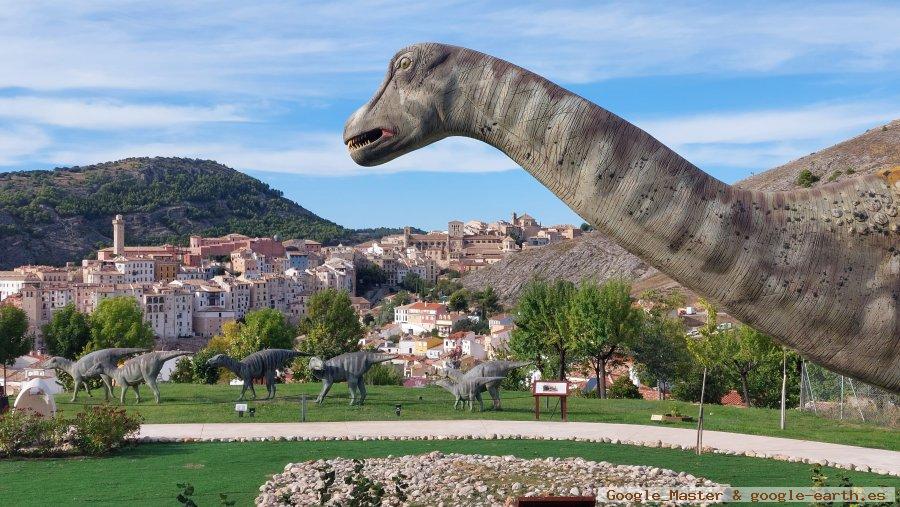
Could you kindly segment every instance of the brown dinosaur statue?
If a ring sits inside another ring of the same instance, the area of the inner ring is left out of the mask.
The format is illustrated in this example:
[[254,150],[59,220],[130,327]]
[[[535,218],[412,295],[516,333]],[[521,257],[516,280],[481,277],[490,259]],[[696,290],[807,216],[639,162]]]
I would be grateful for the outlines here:
[[343,136],[354,161],[365,166],[375,166],[449,136],[467,136],[497,147],[534,176],[588,222],[627,249],[687,287],[716,302],[736,318],[772,336],[809,359],[835,371],[900,393],[900,238],[898,212],[900,201],[900,167],[813,188],[786,192],[762,192],[739,189],[713,178],[631,123],[529,71],[498,58],[465,48],[428,42],[401,49],[390,62],[386,78],[374,96],[348,119]]

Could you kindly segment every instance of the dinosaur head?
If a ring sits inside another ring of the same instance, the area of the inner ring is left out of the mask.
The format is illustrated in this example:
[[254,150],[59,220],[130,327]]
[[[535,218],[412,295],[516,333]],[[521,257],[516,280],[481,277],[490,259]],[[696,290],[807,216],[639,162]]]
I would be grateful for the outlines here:
[[225,358],[228,357],[224,354],[216,354],[207,360],[206,363],[207,366],[218,367],[224,367],[226,364]]
[[42,364],[42,368],[55,369],[64,369],[64,363],[69,361],[59,356],[55,356],[45,360]]
[[372,98],[349,118],[344,128],[344,141],[354,161],[362,166],[372,166],[382,164],[402,155],[430,144],[450,135],[446,122],[447,114],[446,92],[453,86],[453,63],[465,49],[437,43],[425,43],[409,46],[401,50],[391,59],[384,82]]
[[94,376],[99,375],[106,372],[104,365],[99,363],[90,367],[83,375],[85,377],[90,377]]
[[434,384],[443,388],[448,391],[453,392],[453,388],[456,384],[447,379],[441,379],[443,380],[436,381]]
[[313,374],[323,371],[325,368],[324,361],[320,357],[314,356],[309,359],[308,367]]

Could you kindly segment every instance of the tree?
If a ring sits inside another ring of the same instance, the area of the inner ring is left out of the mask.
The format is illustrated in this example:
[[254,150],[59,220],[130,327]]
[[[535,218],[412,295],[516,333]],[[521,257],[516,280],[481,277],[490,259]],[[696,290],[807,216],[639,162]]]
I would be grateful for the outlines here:
[[585,222],[583,222],[580,226],[580,230],[584,232],[589,232],[594,230],[594,227],[589,224]]
[[387,273],[379,266],[375,264],[367,263],[356,270],[357,289],[362,293],[383,283],[387,282],[388,278]]
[[400,283],[400,286],[407,291],[420,294],[425,292],[429,285],[417,274],[409,270],[404,276]]
[[541,280],[534,280],[525,286],[520,297],[515,316],[516,328],[513,332],[509,345],[511,351],[519,358],[533,361],[543,375],[548,367],[548,353],[553,355],[557,363],[556,374],[559,379],[565,379],[567,365],[572,359],[571,355],[575,352],[575,343],[567,311],[576,288],[573,283],[563,280],[558,280],[552,284]]
[[499,304],[499,299],[491,286],[476,292],[472,295],[472,299],[475,306],[480,317],[485,320],[491,315],[502,311],[502,305]]
[[467,318],[462,318],[454,323],[450,333],[454,333],[462,331],[471,331],[480,335],[489,333],[490,329],[486,320],[482,319],[475,320]]
[[194,381],[194,366],[190,357],[181,357],[176,363],[175,367],[170,375],[169,380],[174,383],[190,383]]
[[99,303],[90,318],[91,338],[84,350],[86,352],[113,347],[119,347],[152,348],[154,340],[154,334],[149,323],[145,322],[140,308],[136,300],[129,296],[119,296],[105,299]]
[[2,394],[6,395],[6,384],[7,366],[14,364],[17,358],[28,353],[31,349],[33,342],[32,336],[27,335],[28,327],[28,319],[26,313],[21,309],[8,305],[1,305],[0,310],[0,360],[3,364],[3,389]]
[[451,294],[448,301],[448,309],[451,311],[467,311],[469,304],[468,297],[469,299],[469,292],[465,289],[459,289]]
[[301,325],[301,333],[306,335],[306,339],[301,345],[303,350],[324,358],[329,358],[347,352],[359,350],[359,340],[363,337],[364,331],[351,304],[348,292],[342,290],[328,289],[314,294],[309,300],[307,308],[307,316]]
[[78,311],[73,303],[69,303],[53,315],[50,322],[43,327],[43,335],[48,351],[53,355],[64,357],[70,359],[75,359],[84,349],[91,337],[90,325],[88,316]]
[[639,335],[632,345],[631,349],[641,381],[647,385],[658,385],[660,399],[665,399],[666,393],[679,373],[683,373],[690,368],[690,357],[685,340],[685,332],[684,327],[680,319],[652,314],[645,319]]
[[720,333],[719,347],[722,355],[722,364],[730,371],[739,377],[745,406],[749,408],[751,404],[751,399],[748,387],[748,375],[761,364],[774,361],[781,358],[780,350],[768,336],[748,326],[743,325]]
[[282,312],[278,310],[267,308],[249,312],[245,316],[243,325],[240,329],[240,339],[246,352],[240,357],[244,357],[250,353],[271,348],[292,349],[294,340],[297,334],[296,328],[289,323]]
[[642,323],[642,311],[634,306],[630,293],[630,285],[624,281],[611,280],[599,285],[594,281],[584,281],[575,292],[567,311],[579,354],[588,360],[595,374],[597,385],[597,393],[600,398],[606,398],[606,376],[608,363],[613,359],[615,354],[628,348],[640,332]]

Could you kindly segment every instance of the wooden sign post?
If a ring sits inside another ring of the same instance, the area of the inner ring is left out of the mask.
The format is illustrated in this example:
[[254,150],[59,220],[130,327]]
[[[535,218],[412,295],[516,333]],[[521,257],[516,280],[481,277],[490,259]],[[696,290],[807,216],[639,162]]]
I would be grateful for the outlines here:
[[535,400],[535,408],[534,412],[536,421],[540,419],[540,397],[554,397],[559,398],[561,421],[567,421],[568,417],[567,404],[568,390],[569,386],[567,381],[563,380],[559,381],[535,381],[532,386],[532,393]]

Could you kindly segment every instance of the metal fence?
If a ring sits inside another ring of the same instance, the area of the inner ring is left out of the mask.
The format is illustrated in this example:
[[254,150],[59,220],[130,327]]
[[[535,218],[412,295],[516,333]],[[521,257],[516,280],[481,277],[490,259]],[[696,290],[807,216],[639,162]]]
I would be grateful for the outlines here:
[[839,420],[865,422],[887,427],[896,428],[900,427],[900,396],[828,370],[816,364],[803,361],[801,371],[800,408],[805,411],[814,413],[820,416]]

